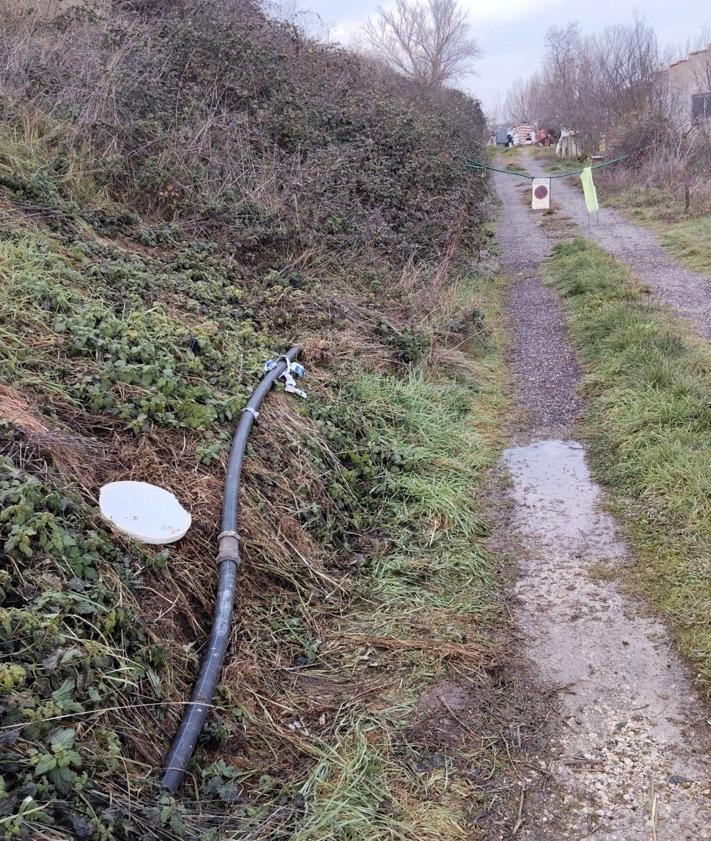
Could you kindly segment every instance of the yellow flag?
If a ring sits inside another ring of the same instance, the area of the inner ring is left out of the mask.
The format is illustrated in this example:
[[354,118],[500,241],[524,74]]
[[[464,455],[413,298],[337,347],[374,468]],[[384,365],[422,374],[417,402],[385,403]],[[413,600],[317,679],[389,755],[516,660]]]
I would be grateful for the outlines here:
[[585,201],[589,213],[594,213],[598,211],[599,207],[595,185],[594,185],[592,172],[590,165],[582,170],[580,177],[582,183]]

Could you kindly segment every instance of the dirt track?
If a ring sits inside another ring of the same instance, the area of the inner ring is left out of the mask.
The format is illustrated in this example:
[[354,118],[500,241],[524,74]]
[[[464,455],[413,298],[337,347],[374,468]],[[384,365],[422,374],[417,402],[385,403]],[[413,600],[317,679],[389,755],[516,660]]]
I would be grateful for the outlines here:
[[578,368],[565,336],[564,316],[554,292],[542,284],[536,271],[553,244],[521,198],[522,188],[516,178],[501,174],[495,182],[502,205],[499,229],[503,267],[512,279],[508,310],[514,340],[511,357],[517,400],[525,419],[503,461],[512,478],[513,524],[517,535],[511,546],[518,555],[521,574],[516,590],[517,619],[528,655],[536,667],[543,689],[557,693],[560,710],[548,755],[541,758],[541,772],[531,770],[523,781],[525,804],[517,837],[533,841],[574,841],[592,836],[598,841],[699,841],[710,837],[711,818],[709,744],[697,729],[707,716],[682,662],[675,654],[665,629],[656,621],[641,615],[615,584],[618,568],[630,558],[613,520],[599,509],[601,492],[588,474],[583,447],[574,438]]
[[[662,302],[690,321],[703,336],[711,339],[711,277],[685,269],[666,252],[652,232],[635,224],[613,209],[601,207],[597,219],[590,220],[582,193],[571,178],[557,178],[552,181],[551,198],[564,214],[580,227],[580,233],[600,246],[630,268],[635,274]],[[543,165],[524,150],[523,165],[532,176],[546,176]]]

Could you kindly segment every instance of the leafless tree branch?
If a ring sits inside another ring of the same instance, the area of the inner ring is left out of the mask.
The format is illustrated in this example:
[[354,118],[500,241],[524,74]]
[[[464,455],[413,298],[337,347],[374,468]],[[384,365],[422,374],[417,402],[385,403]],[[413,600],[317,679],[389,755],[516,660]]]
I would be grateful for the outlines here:
[[374,53],[404,75],[431,86],[441,86],[459,77],[470,70],[472,61],[481,53],[477,44],[470,36],[466,12],[458,6],[457,0],[396,0],[391,8],[379,8],[376,13],[363,27],[364,38]]

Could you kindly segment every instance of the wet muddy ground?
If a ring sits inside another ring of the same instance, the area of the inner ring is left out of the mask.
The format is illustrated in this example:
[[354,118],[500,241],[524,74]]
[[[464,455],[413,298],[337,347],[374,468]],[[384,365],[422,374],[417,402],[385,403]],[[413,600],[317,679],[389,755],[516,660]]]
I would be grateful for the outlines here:
[[695,702],[684,668],[671,653],[665,629],[655,620],[638,615],[614,583],[615,571],[628,557],[611,518],[600,509],[600,490],[590,478],[582,445],[571,441],[547,440],[509,449],[504,458],[513,482],[514,522],[525,550],[520,560],[521,574],[517,587],[519,624],[526,636],[529,654],[538,664],[544,682],[558,687],[563,728],[555,740],[549,771],[563,789],[560,802],[547,805],[521,836],[537,840],[549,837],[540,831],[553,822],[552,839],[578,839],[595,830],[596,837],[624,841],[650,838],[654,817],[657,839],[698,840],[711,831],[711,813],[708,787],[710,775],[694,731],[704,715],[700,704]]
[[553,243],[521,198],[521,188],[513,177],[497,174],[496,185],[502,205],[499,229],[503,267],[512,279],[508,308],[513,343],[510,360],[521,421],[511,433],[515,443],[503,456],[510,477],[513,508],[509,544],[518,561],[520,576],[515,587],[515,617],[542,693],[554,693],[560,713],[553,719],[550,746],[522,779],[523,806],[515,837],[534,841],[576,841],[592,837],[600,841],[700,841],[711,838],[711,770],[706,724],[709,714],[697,696],[685,666],[676,655],[663,625],[648,617],[616,585],[622,568],[631,559],[612,518],[604,512],[601,491],[589,475],[583,446],[574,439],[579,371],[565,334],[564,316],[554,292],[539,281],[538,268]]

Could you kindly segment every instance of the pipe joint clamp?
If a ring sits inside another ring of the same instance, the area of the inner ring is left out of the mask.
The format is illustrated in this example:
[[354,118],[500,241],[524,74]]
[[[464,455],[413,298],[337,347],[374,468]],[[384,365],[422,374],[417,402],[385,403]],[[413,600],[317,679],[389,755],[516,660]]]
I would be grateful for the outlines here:
[[218,542],[219,546],[218,550],[217,559],[218,564],[228,560],[234,562],[238,567],[241,563],[241,559],[239,553],[239,536],[237,532],[229,530],[221,532],[218,538]]

